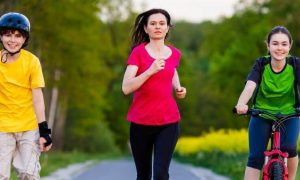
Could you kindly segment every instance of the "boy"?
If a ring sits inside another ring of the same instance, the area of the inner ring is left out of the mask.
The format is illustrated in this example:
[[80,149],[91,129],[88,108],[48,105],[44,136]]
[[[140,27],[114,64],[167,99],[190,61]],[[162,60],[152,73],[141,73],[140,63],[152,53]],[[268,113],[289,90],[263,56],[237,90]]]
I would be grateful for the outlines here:
[[42,89],[45,85],[41,66],[38,58],[28,51],[23,49],[28,43],[30,28],[30,23],[26,16],[20,13],[10,12],[0,17],[0,39],[4,49],[1,51],[0,74],[0,180],[8,180],[10,176],[11,162],[17,172],[18,178],[23,180],[26,179],[40,179],[39,173],[40,171],[39,157],[41,152],[46,152],[52,147],[52,141],[50,135],[51,131],[48,127],[45,117],[45,109]]

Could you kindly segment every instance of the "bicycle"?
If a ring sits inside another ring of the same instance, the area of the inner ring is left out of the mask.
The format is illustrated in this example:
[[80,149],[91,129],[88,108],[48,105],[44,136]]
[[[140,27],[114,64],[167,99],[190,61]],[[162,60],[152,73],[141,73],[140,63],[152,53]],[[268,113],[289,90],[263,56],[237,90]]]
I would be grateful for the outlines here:
[[[282,127],[283,122],[293,117],[298,117],[300,114],[299,112],[292,114],[287,115],[277,114],[273,114],[269,112],[263,110],[253,109],[249,109],[247,113],[243,115],[250,115],[254,116],[267,117],[273,120],[275,122],[272,126],[271,137],[270,135],[271,144],[270,149],[265,151],[264,153],[265,157],[265,161],[263,169],[263,173],[262,180],[287,180],[288,178],[288,172],[287,163],[288,153],[286,152],[282,152],[280,148],[280,127]],[[236,109],[234,109],[234,113],[236,113]]]

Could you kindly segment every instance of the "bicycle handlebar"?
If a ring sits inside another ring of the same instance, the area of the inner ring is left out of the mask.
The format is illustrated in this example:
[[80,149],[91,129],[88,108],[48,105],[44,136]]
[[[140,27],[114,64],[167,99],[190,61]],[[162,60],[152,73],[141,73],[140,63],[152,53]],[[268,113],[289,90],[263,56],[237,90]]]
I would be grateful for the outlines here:
[[[279,113],[277,114],[273,114],[270,112],[264,110],[256,109],[252,109],[248,109],[248,110],[246,114],[239,114],[242,115],[248,115],[257,116],[265,118],[268,117],[272,120],[274,121],[274,123],[272,127],[272,131],[274,132],[280,127],[282,127],[282,123],[287,120],[294,117],[298,117],[300,116],[300,112],[298,108],[295,113],[291,114],[285,115]],[[233,113],[237,114],[237,111],[235,107],[233,110]]]
[[[273,114],[267,111],[258,109],[248,109],[248,111],[244,114],[240,114],[243,115],[250,115],[255,116],[266,115],[273,118],[278,120],[283,119],[288,119],[294,117],[300,116],[300,112],[298,112],[298,111],[292,114],[284,115],[279,113],[277,114]],[[233,113],[237,114],[237,112],[236,108],[233,108]]]

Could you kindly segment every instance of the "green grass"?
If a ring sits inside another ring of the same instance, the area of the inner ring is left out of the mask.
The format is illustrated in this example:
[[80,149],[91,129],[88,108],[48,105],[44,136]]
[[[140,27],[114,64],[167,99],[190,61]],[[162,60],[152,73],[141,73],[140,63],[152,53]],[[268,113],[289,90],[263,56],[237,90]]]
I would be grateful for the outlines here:
[[[247,154],[226,154],[219,152],[214,152],[210,153],[200,153],[196,155],[183,157],[176,154],[175,154],[174,158],[180,162],[192,164],[196,166],[199,166],[208,168],[219,174],[221,174],[225,176],[230,177],[231,180],[239,180],[243,179],[244,175],[245,166],[247,161]],[[300,179],[300,170],[298,170],[296,179]]]
[[[93,160],[100,161],[106,159],[114,159],[120,157],[120,154],[115,153],[109,154],[94,154],[84,153],[76,151],[72,151],[74,152],[55,152],[43,153],[40,158],[40,161],[42,169],[40,174],[42,177],[48,175],[52,172],[61,168],[67,167],[68,165],[76,163],[84,162],[88,160]],[[12,171],[11,180],[17,180],[17,177],[15,172],[12,167]]]
[[214,152],[212,153],[200,153],[196,155],[190,156],[180,157],[182,156],[175,155],[175,159],[176,159],[180,162],[188,163],[197,166],[205,167],[210,169],[219,174],[221,174],[228,177],[233,180],[239,180],[243,179],[244,167],[245,162],[246,164],[247,156],[244,154],[226,154],[219,152]]

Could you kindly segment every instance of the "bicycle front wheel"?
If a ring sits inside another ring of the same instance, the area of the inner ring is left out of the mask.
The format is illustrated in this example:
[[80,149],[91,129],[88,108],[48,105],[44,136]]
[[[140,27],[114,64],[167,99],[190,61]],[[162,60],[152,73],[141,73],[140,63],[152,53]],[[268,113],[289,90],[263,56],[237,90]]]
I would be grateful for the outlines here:
[[283,180],[284,174],[283,175],[284,171],[284,170],[281,163],[277,162],[273,162],[270,167],[270,176],[269,180]]

